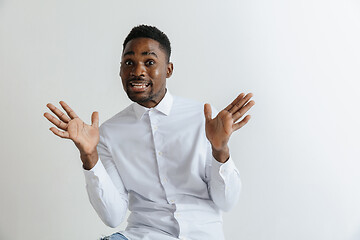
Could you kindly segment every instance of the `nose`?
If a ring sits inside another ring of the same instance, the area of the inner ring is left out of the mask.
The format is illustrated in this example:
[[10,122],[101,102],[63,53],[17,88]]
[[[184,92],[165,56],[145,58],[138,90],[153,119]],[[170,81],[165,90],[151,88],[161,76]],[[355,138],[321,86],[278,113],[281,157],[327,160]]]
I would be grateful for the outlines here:
[[145,75],[145,69],[143,65],[141,64],[135,64],[132,69],[131,74],[131,76],[140,76],[144,77]]

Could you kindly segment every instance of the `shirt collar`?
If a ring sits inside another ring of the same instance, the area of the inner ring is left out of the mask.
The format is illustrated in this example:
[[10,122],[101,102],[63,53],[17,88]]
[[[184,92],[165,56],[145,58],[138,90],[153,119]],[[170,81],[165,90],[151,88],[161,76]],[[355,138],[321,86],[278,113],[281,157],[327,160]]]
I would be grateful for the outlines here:
[[167,88],[165,95],[161,101],[153,108],[147,108],[135,102],[133,104],[133,108],[135,115],[137,119],[141,119],[142,117],[147,111],[151,111],[153,109],[157,110],[157,111],[162,113],[166,115],[167,116],[169,115],[173,104],[173,97]]

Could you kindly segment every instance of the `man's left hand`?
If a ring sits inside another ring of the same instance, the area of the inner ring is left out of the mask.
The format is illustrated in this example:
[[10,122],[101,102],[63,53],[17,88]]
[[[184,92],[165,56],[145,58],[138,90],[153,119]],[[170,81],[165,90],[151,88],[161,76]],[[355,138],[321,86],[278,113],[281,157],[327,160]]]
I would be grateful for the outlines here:
[[218,113],[218,115],[212,120],[212,112],[211,107],[208,103],[204,105],[204,113],[206,121],[205,126],[206,135],[212,146],[213,155],[216,160],[223,163],[227,161],[230,155],[229,156],[228,142],[231,135],[234,131],[236,131],[245,125],[250,119],[250,115],[245,116],[241,121],[237,122],[255,103],[253,100],[249,101],[253,95],[252,93],[248,93],[245,97],[245,93],[241,93],[235,100],[224,109]]

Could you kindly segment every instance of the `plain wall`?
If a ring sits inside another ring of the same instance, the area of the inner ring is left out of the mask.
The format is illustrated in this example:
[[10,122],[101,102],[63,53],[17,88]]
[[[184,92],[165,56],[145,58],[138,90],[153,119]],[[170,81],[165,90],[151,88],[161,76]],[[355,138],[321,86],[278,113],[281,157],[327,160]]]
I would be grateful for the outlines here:
[[1,156],[0,179],[0,240],[41,239],[95,239],[124,228],[126,221],[117,229],[108,228],[102,223],[88,201],[78,150],[71,141],[58,138],[48,130],[52,125],[43,117],[48,101],[57,104],[61,99],[65,101],[89,124],[92,111],[99,111],[101,123],[126,107],[130,103],[123,91],[118,73],[123,40],[133,26],[144,23],[157,26],[169,36],[173,49],[174,74],[168,81],[168,87],[173,94],[212,104],[219,109],[223,108],[240,92],[253,92],[256,105],[250,112],[252,118],[248,125],[234,134],[230,144],[231,153],[241,174],[243,188],[240,200],[234,209],[224,215],[224,229],[227,240],[360,240],[360,129],[359,125],[360,35],[360,3],[354,0],[314,0],[294,1],[278,0],[228,1],[156,1],[32,0],[0,0],[0,137]]

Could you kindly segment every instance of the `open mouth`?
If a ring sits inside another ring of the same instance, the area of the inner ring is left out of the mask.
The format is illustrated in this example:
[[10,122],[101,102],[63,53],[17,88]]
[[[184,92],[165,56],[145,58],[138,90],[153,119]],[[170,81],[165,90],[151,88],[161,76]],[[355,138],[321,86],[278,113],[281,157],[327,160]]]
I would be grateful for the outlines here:
[[150,82],[130,82],[129,85],[131,89],[135,92],[141,92],[147,89],[151,84]]

